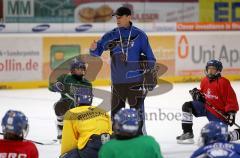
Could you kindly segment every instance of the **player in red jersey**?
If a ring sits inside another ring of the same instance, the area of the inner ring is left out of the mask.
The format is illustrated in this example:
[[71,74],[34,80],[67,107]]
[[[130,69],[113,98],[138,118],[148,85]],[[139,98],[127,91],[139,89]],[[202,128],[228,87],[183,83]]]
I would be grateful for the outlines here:
[[[223,68],[222,63],[217,60],[211,60],[207,62],[205,70],[206,76],[201,81],[200,86],[200,90],[196,88],[189,91],[192,96],[193,101],[185,102],[182,107],[182,113],[183,111],[182,120],[182,124],[183,134],[177,137],[177,142],[181,144],[190,144],[194,143],[193,139],[194,137],[192,127],[193,126],[192,115],[196,117],[200,117],[205,116],[207,117],[209,121],[215,121],[222,122],[231,126],[235,123],[235,115],[239,108],[237,98],[235,93],[231,85],[229,80],[221,76],[221,72]],[[236,129],[229,133],[229,140],[235,140],[239,139],[240,133],[240,129]]]
[[27,117],[21,112],[19,111],[9,110],[5,115],[2,120],[2,124],[1,122],[4,138],[5,139],[0,139],[0,158],[38,158],[38,151],[35,145],[30,141],[24,140],[28,133],[29,126]]

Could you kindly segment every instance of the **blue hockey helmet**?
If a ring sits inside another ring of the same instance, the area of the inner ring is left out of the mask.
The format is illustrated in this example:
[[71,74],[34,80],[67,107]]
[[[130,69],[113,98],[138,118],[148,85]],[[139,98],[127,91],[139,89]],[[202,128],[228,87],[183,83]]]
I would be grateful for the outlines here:
[[133,108],[129,109],[126,109],[122,108],[115,114],[114,119],[114,130],[116,133],[122,135],[120,134],[124,133],[132,135],[136,135],[137,132],[139,127],[139,119],[137,110]]
[[227,141],[228,135],[228,129],[227,125],[222,122],[211,121],[203,127],[201,131],[201,135],[204,146],[205,145],[212,143],[219,142],[223,142]]
[[[205,72],[206,70],[206,76],[211,79],[214,79],[221,76],[221,74],[220,74],[223,68],[222,62],[218,60],[212,59],[213,60],[209,60],[206,65]],[[208,69],[211,65],[212,66],[216,68],[217,72],[216,74],[208,74]]]
[[213,66],[217,68],[216,69],[220,72],[222,71],[223,67],[222,62],[218,60],[212,59],[213,60],[209,60],[206,65],[206,70],[207,70],[209,66]]
[[74,58],[71,63],[71,64],[70,68],[72,72],[74,69],[79,69],[80,68],[86,70],[86,66],[85,62],[82,61],[76,58]]
[[26,116],[21,112],[19,111],[18,111],[11,110],[7,111],[2,120],[2,123],[1,123],[4,136],[6,133],[10,133],[19,136],[17,137],[25,138],[27,136],[29,127],[28,120]]

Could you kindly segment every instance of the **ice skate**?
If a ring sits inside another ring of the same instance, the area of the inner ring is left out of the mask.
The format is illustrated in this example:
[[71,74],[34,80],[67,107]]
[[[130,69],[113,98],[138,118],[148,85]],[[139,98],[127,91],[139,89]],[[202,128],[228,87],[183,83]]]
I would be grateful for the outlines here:
[[188,133],[184,133],[176,138],[177,139],[177,143],[180,144],[194,144],[194,138],[193,140],[194,136],[192,132],[186,132]]
[[234,130],[229,132],[228,135],[228,141],[237,141],[240,139],[240,135],[239,135],[240,133],[240,129],[234,129]]

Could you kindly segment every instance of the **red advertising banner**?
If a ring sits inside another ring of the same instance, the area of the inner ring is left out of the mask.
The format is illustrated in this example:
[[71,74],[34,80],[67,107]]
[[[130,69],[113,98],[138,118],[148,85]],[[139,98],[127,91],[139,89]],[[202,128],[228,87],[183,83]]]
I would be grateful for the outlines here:
[[240,22],[183,22],[185,23],[178,22],[176,26],[177,31],[236,31],[240,30]]

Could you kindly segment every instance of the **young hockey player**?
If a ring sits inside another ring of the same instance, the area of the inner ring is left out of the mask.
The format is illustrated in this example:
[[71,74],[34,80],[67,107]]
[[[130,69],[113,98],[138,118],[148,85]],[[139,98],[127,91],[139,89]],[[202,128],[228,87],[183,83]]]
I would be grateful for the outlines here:
[[203,145],[192,154],[191,158],[201,158],[199,157],[206,158],[239,158],[240,156],[240,144],[231,143],[227,141],[228,137],[228,129],[227,125],[221,122],[217,122],[211,121],[202,128],[201,133],[201,144]]
[[103,145],[99,152],[99,158],[161,158],[163,157],[161,153],[159,144],[156,141],[153,137],[145,135],[139,135],[138,133],[138,129],[140,126],[139,121],[139,117],[138,112],[134,109],[125,109],[123,108],[115,114],[113,128],[116,139],[113,139]]
[[54,92],[58,92],[62,95],[61,96],[60,100],[56,103],[55,102],[54,107],[55,113],[57,117],[57,126],[58,134],[57,138],[61,140],[62,134],[63,122],[63,118],[66,111],[70,109],[75,107],[75,102],[79,99],[81,99],[81,103],[79,101],[78,104],[88,104],[91,105],[91,100],[89,103],[88,99],[92,99],[92,97],[87,97],[79,98],[78,93],[79,93],[79,89],[82,89],[82,87],[85,87],[85,95],[88,96],[92,95],[92,85],[89,81],[84,78],[86,70],[86,66],[85,63],[80,60],[81,59],[74,58],[72,62],[71,61],[70,69],[71,73],[69,74],[64,74],[58,77],[56,82],[52,83],[50,83],[49,90]]
[[105,142],[109,140],[112,133],[111,118],[106,112],[99,108],[94,106],[90,106],[91,102],[87,103],[87,101],[85,105],[81,105],[81,104],[74,108],[69,110],[65,115],[64,119],[64,123],[62,135],[61,152],[62,155],[61,158],[98,158],[98,152],[100,148]]
[[7,111],[2,120],[1,126],[2,126],[3,133],[4,139],[0,139],[0,157],[3,158],[21,158],[38,158],[38,151],[35,145],[30,141],[24,140],[28,133],[29,126],[27,117],[21,112],[19,111],[10,110],[8,111]]
[[[195,88],[189,92],[193,96],[193,101],[185,102],[182,107],[182,124],[183,134],[177,137],[177,142],[181,144],[186,143],[190,144],[195,142],[193,140],[194,136],[192,128],[193,124],[192,119],[192,114],[196,117],[200,117],[205,116],[207,117],[209,121],[221,121],[231,126],[235,123],[235,115],[239,108],[237,100],[236,95],[228,79],[221,76],[221,72],[223,68],[222,63],[217,60],[211,60],[207,62],[205,70],[206,76],[201,80],[200,89]],[[240,139],[239,138],[240,129],[235,129],[237,130],[232,131],[230,135],[229,134],[229,139],[234,140]],[[220,114],[218,113],[223,113],[224,117]]]

